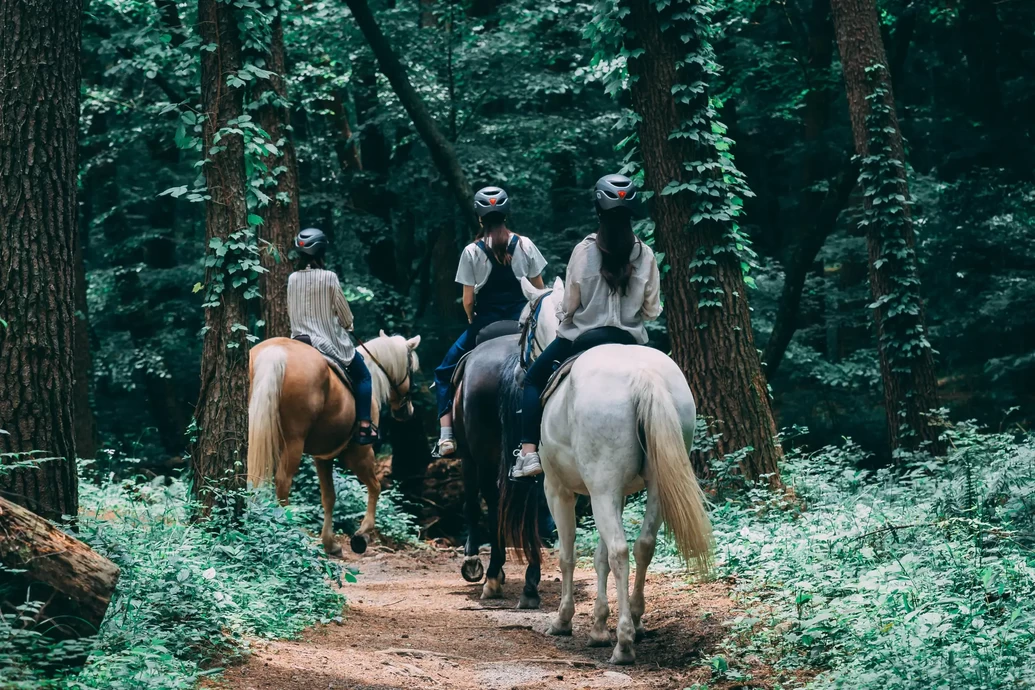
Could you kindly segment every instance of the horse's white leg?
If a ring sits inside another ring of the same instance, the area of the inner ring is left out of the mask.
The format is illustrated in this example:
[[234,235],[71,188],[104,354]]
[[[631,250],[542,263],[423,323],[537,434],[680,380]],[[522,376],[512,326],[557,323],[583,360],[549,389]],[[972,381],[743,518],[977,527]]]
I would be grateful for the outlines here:
[[326,553],[330,555],[339,555],[342,550],[335,537],[333,527],[333,514],[336,498],[333,480],[333,462],[329,460],[316,460],[315,463],[321,491],[321,500],[324,512],[324,519],[321,538]]
[[558,485],[547,476],[545,480],[545,491],[551,513],[557,526],[560,565],[562,577],[561,596],[557,617],[548,630],[548,634],[562,636],[571,635],[572,629],[571,622],[575,612],[573,578],[575,563],[575,495],[570,490]]
[[647,571],[655,552],[656,538],[661,522],[660,506],[657,496],[657,492],[648,487],[648,492],[643,523],[638,537],[634,545],[634,552],[636,563],[636,572],[630,604],[637,642],[643,637],[645,630],[641,621],[645,610],[644,590]]
[[376,462],[372,446],[351,445],[346,449],[344,457],[348,467],[365,486],[368,492],[366,512],[359,528],[350,541],[350,548],[356,553],[364,553],[372,537],[375,527],[376,506],[381,490],[381,485],[376,472]]
[[629,604],[629,552],[621,518],[624,501],[621,495],[598,495],[591,496],[594,518],[602,541],[606,543],[610,567],[616,583],[618,610],[617,643],[611,658],[611,663],[620,664],[632,664],[635,659],[634,643],[635,639],[635,630]]
[[597,576],[597,595],[593,612],[594,620],[590,635],[589,647],[602,647],[611,645],[611,640],[608,625],[609,610],[607,592],[607,586],[610,570],[608,552],[604,539],[599,539],[595,554],[595,568]]

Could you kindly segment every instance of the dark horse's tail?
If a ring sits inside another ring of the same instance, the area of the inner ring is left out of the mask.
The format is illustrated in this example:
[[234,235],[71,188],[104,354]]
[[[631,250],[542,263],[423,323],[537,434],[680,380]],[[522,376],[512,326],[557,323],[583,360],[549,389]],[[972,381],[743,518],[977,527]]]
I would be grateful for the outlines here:
[[502,426],[502,438],[498,482],[500,496],[499,511],[499,539],[504,546],[515,549],[518,560],[537,564],[541,562],[542,538],[540,531],[540,512],[543,500],[541,482],[513,482],[508,479],[514,460],[513,451],[520,446],[520,414],[522,390],[519,382],[520,370],[517,353],[506,359],[501,370],[501,378],[499,390],[499,407]]

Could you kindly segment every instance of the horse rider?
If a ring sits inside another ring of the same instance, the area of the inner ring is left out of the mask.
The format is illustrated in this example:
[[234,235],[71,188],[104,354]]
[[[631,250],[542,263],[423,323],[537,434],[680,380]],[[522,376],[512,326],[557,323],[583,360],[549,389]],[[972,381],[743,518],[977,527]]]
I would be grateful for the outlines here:
[[474,208],[480,220],[480,230],[474,241],[466,246],[461,256],[455,280],[463,286],[463,305],[470,325],[450,348],[441,364],[434,372],[440,423],[440,438],[437,445],[438,456],[451,456],[458,448],[452,432],[453,374],[461,357],[476,346],[478,332],[497,321],[518,320],[527,302],[518,279],[526,278],[536,287],[543,288],[542,271],[548,263],[532,241],[509,230],[506,224],[511,206],[510,198],[502,188],[489,186],[479,190],[474,196]]
[[297,234],[294,247],[298,254],[295,271],[288,278],[287,302],[292,338],[306,342],[328,357],[337,362],[350,378],[354,387],[356,418],[359,427],[354,441],[361,445],[370,445],[376,440],[378,432],[371,419],[372,389],[371,376],[363,357],[356,349],[348,333],[353,330],[353,315],[336,274],[324,268],[324,257],[328,244],[327,236],[319,229],[308,227]]
[[560,323],[556,338],[531,365],[524,379],[521,421],[521,448],[515,451],[516,461],[511,473],[513,479],[529,477],[542,473],[538,448],[541,436],[542,407],[540,399],[549,377],[558,365],[573,355],[600,344],[647,344],[648,338],[644,321],[657,319],[661,312],[659,268],[652,250],[635,236],[632,229],[632,213],[637,196],[636,188],[628,177],[616,174],[603,177],[595,185],[595,205],[599,223],[598,231],[585,238],[573,251],[567,267],[564,300],[559,309]]

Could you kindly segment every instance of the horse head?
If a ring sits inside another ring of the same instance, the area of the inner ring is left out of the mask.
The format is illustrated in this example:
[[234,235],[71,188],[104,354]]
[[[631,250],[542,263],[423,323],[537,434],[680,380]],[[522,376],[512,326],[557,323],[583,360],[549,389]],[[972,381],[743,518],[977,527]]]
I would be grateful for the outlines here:
[[558,277],[550,288],[535,288],[526,278],[520,280],[523,293],[529,303],[521,315],[522,333],[522,364],[526,365],[538,356],[556,337],[560,321],[560,309],[564,302],[564,282]]
[[[414,411],[412,402],[413,372],[419,370],[419,361],[416,350],[422,340],[419,335],[409,339],[399,335],[389,336],[382,328],[378,337],[366,344],[365,348],[370,369],[375,382],[375,397],[382,402],[386,399],[390,406],[393,418],[400,421],[405,421],[413,417]],[[377,389],[382,377],[384,386],[381,390]],[[375,370],[384,376],[377,377]]]

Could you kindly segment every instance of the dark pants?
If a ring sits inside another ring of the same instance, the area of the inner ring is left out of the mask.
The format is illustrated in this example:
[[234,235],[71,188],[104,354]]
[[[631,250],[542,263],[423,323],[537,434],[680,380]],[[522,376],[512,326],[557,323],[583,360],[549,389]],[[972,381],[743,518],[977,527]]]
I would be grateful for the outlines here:
[[435,381],[438,412],[440,418],[452,409],[454,391],[451,382],[452,378],[460,359],[475,347],[477,332],[472,328],[468,328],[449,349],[441,364],[435,369]]
[[563,362],[572,356],[598,345],[607,344],[635,344],[635,339],[628,332],[610,327],[603,327],[586,332],[573,342],[560,337],[556,338],[531,365],[524,378],[521,417],[522,434],[520,442],[538,445],[541,439],[542,408],[540,400],[550,377]]
[[372,391],[372,382],[370,373],[360,352],[356,351],[352,360],[346,370],[352,381],[355,391],[356,417],[358,422],[363,421],[371,421]]

